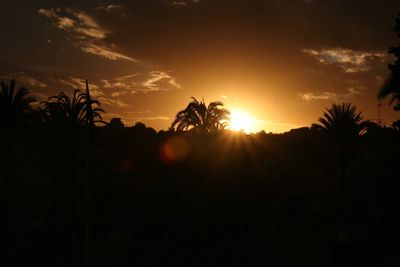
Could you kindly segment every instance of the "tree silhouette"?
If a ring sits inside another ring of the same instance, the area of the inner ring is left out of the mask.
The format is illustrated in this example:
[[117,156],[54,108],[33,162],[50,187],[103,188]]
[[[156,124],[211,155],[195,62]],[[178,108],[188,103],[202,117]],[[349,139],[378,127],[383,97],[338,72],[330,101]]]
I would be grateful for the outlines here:
[[[400,109],[400,46],[395,47],[391,47],[388,52],[396,57],[395,58],[394,62],[388,66],[388,67],[391,72],[389,76],[381,88],[378,94],[378,98],[383,99],[390,96],[390,102],[391,106],[395,101],[397,103],[393,106],[394,110],[399,111]],[[395,18],[396,22],[395,26],[394,31],[397,32],[400,38],[400,12],[399,16]]]
[[392,128],[398,132],[400,132],[400,120],[396,120],[398,121],[394,121],[392,124]]
[[342,206],[342,210],[347,218],[347,227],[350,232],[354,232],[354,207],[352,207],[352,194],[347,175],[349,165],[356,152],[355,146],[355,142],[359,136],[363,133],[370,124],[369,120],[364,120],[362,113],[357,111],[357,107],[349,103],[343,103],[339,105],[334,104],[324,112],[323,117],[319,118],[319,124],[311,124],[313,129],[323,131],[333,138],[337,146],[336,154],[337,158],[339,183],[339,187],[341,190],[339,200]]
[[15,90],[15,80],[11,80],[9,85],[8,85],[1,81],[0,100],[0,123],[7,128],[8,127],[14,126],[18,123],[26,119],[28,115],[32,110],[31,107],[31,103],[35,101],[35,99],[29,95],[28,89],[24,87],[20,87],[19,89]]
[[121,118],[112,118],[108,124],[107,126],[111,129],[114,130],[119,130],[125,127],[124,123],[122,122]]
[[[81,126],[99,122],[103,122],[101,114],[104,110],[100,108],[99,109],[100,103],[98,100],[91,99],[87,93],[84,93],[79,90],[75,90],[71,98],[63,92],[60,92],[58,95],[52,96],[44,103],[45,107],[45,117],[47,121],[51,122],[60,123],[72,127]],[[96,105],[96,108],[87,108],[92,105]]]
[[212,102],[207,106],[204,101],[205,100],[199,101],[196,98],[192,97],[192,100],[184,110],[178,112],[174,121],[171,126],[172,129],[177,129],[177,131],[194,129],[199,131],[203,133],[221,130],[225,128],[229,120],[230,113],[227,109],[223,108],[223,103],[218,101],[216,102]]
[[15,80],[11,80],[8,85],[1,81],[0,100],[0,123],[2,127],[0,133],[1,140],[0,157],[4,165],[4,172],[0,169],[1,193],[1,208],[0,225],[2,238],[1,243],[1,253],[7,254],[7,250],[9,238],[9,225],[10,203],[10,198],[12,194],[11,182],[14,176],[15,158],[15,153],[14,148],[16,128],[26,121],[32,110],[30,104],[36,100],[29,95],[29,91],[24,86],[16,90],[15,87]]
[[319,124],[312,124],[312,128],[324,131],[336,139],[337,142],[341,143],[345,143],[353,140],[365,131],[366,127],[371,123],[367,120],[364,120],[362,113],[357,111],[357,107],[349,103],[343,103],[339,105],[337,104],[332,104],[331,108],[327,108],[323,115],[323,117],[319,118]]
[[[55,160],[60,162],[64,161],[64,165],[69,166],[61,171],[57,168],[55,173],[67,173],[73,185],[78,185],[78,176],[83,176],[86,172],[86,188],[88,188],[89,164],[90,153],[93,140],[93,128],[95,123],[103,122],[101,114],[104,110],[100,108],[100,102],[91,98],[87,83],[86,92],[82,92],[76,89],[71,97],[63,92],[49,98],[44,104],[44,108],[43,112],[45,121],[55,128],[59,136],[56,137],[54,147],[56,156]],[[74,222],[78,222],[78,206],[81,205],[80,200],[83,196],[78,191],[74,191],[70,195],[72,199],[73,211],[72,217]],[[79,172],[79,156],[83,148],[86,148],[85,161],[85,173]],[[83,138],[78,138],[84,128],[88,129],[84,146],[82,142]],[[85,189],[85,204],[88,206],[88,202],[86,197],[88,189]],[[64,137],[66,137],[66,143],[63,143]],[[63,160],[57,160],[60,156]],[[55,187],[59,186],[56,182]]]

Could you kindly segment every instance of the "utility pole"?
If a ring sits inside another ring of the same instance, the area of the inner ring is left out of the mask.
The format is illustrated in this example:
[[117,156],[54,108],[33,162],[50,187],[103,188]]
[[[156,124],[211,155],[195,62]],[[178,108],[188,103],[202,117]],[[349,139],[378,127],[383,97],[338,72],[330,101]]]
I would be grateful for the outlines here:
[[380,110],[383,105],[382,103],[378,103],[378,124],[381,128],[382,124],[380,112]]
[[90,161],[92,146],[94,130],[94,123],[92,105],[92,100],[90,95],[89,84],[87,79],[86,82],[86,112],[88,128],[86,142],[86,152],[85,167],[86,171],[85,188],[85,267],[91,267],[91,249],[90,226],[91,220],[90,214],[91,210],[90,199]]

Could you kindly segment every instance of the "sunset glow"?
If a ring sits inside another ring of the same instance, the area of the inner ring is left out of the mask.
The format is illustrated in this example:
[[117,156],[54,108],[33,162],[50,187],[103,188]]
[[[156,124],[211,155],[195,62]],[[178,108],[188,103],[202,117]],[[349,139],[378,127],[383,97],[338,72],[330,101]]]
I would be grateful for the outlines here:
[[233,130],[234,131],[243,131],[247,133],[250,133],[255,131],[256,126],[256,122],[257,120],[248,113],[244,111],[236,109],[232,109],[231,112],[231,119],[229,129]]

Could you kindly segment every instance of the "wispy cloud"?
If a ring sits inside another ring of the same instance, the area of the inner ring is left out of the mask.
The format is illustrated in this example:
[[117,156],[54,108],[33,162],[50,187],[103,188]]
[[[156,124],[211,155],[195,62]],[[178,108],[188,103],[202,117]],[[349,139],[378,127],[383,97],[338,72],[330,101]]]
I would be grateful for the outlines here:
[[176,81],[169,73],[162,71],[151,71],[148,75],[147,79],[142,83],[143,87],[147,88],[150,91],[159,91],[163,89],[162,85],[166,83],[176,88],[180,89],[181,87]]
[[[125,102],[127,96],[139,93],[144,93],[158,91],[166,91],[179,88],[181,87],[168,72],[160,71],[150,71],[150,72],[143,74],[136,73],[110,79],[103,79],[92,81],[90,83],[91,94],[105,105],[123,108],[130,107],[130,105]],[[57,80],[57,82],[71,89],[77,89],[84,90],[86,86],[86,81],[83,79],[75,77],[69,77],[67,78],[61,78]]]
[[326,100],[337,101],[349,99],[356,95],[358,95],[362,94],[361,90],[353,87],[351,87],[344,93],[338,93],[326,91],[319,94],[311,93],[312,92],[298,94],[299,97],[303,100],[307,102],[310,102],[316,100]]
[[26,75],[22,75],[18,77],[19,81],[27,85],[28,86],[34,87],[45,88],[47,87],[47,84],[36,79],[30,76]]
[[173,89],[180,89],[181,86],[176,80],[169,72],[163,71],[151,71],[143,74],[135,73],[112,79],[104,79],[100,80],[100,85],[104,88],[116,91],[115,96],[125,95],[128,91],[130,94],[151,92],[160,91],[165,91]]
[[111,93],[111,96],[114,97],[121,97],[126,95],[130,93],[121,91],[119,92],[115,92]]
[[[67,78],[63,78],[58,80],[58,82],[69,87],[70,88],[75,89],[73,90],[78,89],[82,91],[84,91],[86,87],[86,80],[84,79],[74,77],[71,77]],[[90,85],[90,91],[92,96],[95,97],[101,97],[105,95],[104,92],[101,91],[101,89],[96,83],[90,82],[89,87]]]
[[22,84],[28,87],[39,88],[45,88],[49,86],[44,82],[37,79],[23,72],[18,72],[16,73],[11,73],[7,75],[4,75],[0,76],[0,79],[7,79],[5,80],[13,79]]
[[133,78],[139,75],[138,73],[134,73],[132,74],[126,75],[119,77],[115,78],[115,80],[119,80],[120,81],[128,79]]
[[166,116],[156,116],[154,117],[145,117],[137,118],[135,119],[146,121],[151,120],[149,121],[154,120],[165,120],[163,121],[168,120],[166,121],[170,120],[170,118]]
[[201,1],[199,0],[172,0],[168,2],[169,5],[174,6],[188,6],[186,5],[193,3],[197,3]]
[[98,99],[102,104],[116,107],[127,108],[125,107],[130,107],[130,105],[121,100],[118,100],[107,97],[101,96],[102,97],[98,97]]
[[95,9],[100,10],[101,10],[109,12],[115,11],[119,11],[119,10],[123,9],[123,6],[118,4],[109,4],[111,5],[100,6]]
[[387,58],[386,52],[380,51],[357,51],[348,49],[338,48],[334,48],[332,49],[324,49],[320,50],[308,49],[303,49],[302,52],[307,54],[315,58],[319,62],[323,64],[337,64],[341,68],[347,73],[363,72],[371,70],[374,66],[374,63],[380,63],[384,62]]
[[85,38],[103,39],[107,36],[108,32],[104,29],[91,17],[83,11],[76,11],[72,9],[67,8],[63,13],[63,9],[57,8],[59,9],[39,9],[38,13],[48,18],[48,19],[52,19],[54,23],[58,28],[69,32],[79,39]]
[[[107,43],[104,39],[111,33],[103,27],[91,16],[84,11],[76,10],[69,8],[63,9],[59,8],[55,9],[51,8],[49,9],[39,9],[38,13],[51,20],[56,27],[66,32],[73,40],[73,44],[78,47],[83,51],[87,53],[103,57],[112,60],[126,60],[134,62],[138,62],[140,61],[120,52],[116,52],[115,45]],[[107,9],[116,9],[115,5],[109,5]]]
[[83,47],[82,45],[82,50],[88,53],[101,56],[111,60],[118,60],[123,59],[135,62],[139,62],[139,61],[133,58],[123,54],[114,51],[109,46],[105,44],[86,43],[85,42]]

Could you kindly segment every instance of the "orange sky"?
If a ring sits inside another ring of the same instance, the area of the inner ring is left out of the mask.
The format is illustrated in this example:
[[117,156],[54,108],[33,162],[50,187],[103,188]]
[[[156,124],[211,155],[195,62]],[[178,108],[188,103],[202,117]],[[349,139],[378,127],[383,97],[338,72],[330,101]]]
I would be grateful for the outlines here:
[[[209,101],[223,101],[228,108],[243,110],[257,121],[254,131],[281,132],[297,127],[308,126],[317,120],[324,108],[335,102],[351,101],[364,111],[365,118],[377,120],[377,92],[388,73],[386,65],[392,60],[387,54],[388,48],[400,42],[392,30],[394,23],[393,17],[400,9],[400,2],[392,0],[372,1],[297,0],[199,0],[99,1],[27,1],[6,1],[1,21],[0,34],[10,41],[0,43],[0,79],[17,78],[20,84],[26,84],[39,101],[60,91],[72,92],[73,88],[83,88],[83,79],[90,79],[93,94],[102,102],[107,114],[104,118],[121,117],[128,126],[139,121],[157,129],[168,128],[177,111],[184,108],[192,96]],[[387,125],[400,116],[386,105],[381,108],[382,118]]]

